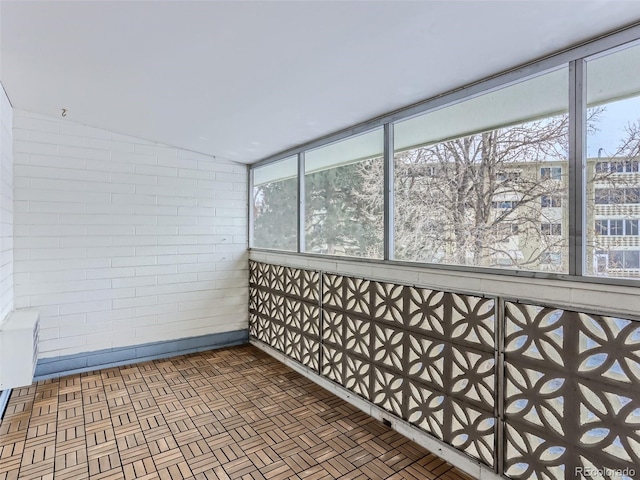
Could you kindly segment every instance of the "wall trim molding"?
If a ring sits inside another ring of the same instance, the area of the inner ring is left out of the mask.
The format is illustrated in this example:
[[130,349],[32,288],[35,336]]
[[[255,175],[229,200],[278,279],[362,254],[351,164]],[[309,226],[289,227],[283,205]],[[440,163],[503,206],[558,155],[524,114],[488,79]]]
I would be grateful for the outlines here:
[[215,349],[245,344],[249,342],[248,329],[211,334],[200,336],[184,338],[173,340],[147,343],[124,347],[106,349],[63,356],[39,359],[36,366],[34,382],[95,370],[137,363]]

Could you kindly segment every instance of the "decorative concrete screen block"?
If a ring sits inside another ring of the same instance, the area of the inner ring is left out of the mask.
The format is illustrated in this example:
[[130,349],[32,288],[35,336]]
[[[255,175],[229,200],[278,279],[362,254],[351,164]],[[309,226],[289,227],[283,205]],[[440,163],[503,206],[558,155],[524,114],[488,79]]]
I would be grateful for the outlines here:
[[492,467],[496,465],[496,420],[495,307],[495,299],[427,290],[408,286],[294,268],[250,262],[250,335],[309,367],[361,397],[379,406]]
[[39,313],[34,310],[18,310],[11,313],[0,327],[0,390],[29,385],[32,383],[38,355],[39,317]]
[[320,332],[320,309],[319,304],[320,276],[317,272],[260,263],[250,262],[249,328],[251,336],[275,348],[318,373],[319,370]]
[[488,465],[494,466],[496,421],[494,417],[495,401],[495,299],[441,292],[333,274],[323,274],[323,295],[322,374],[375,404],[404,419]]
[[505,474],[517,478],[575,478],[576,469],[595,471],[634,471],[640,475],[640,322],[533,305],[526,305],[507,302],[505,350],[506,381],[505,400],[506,435]]
[[625,472],[640,474],[640,321],[450,292],[280,266],[250,262],[250,334],[254,338],[282,352],[352,392],[512,479],[580,479],[580,472],[605,473],[601,478],[632,479]]

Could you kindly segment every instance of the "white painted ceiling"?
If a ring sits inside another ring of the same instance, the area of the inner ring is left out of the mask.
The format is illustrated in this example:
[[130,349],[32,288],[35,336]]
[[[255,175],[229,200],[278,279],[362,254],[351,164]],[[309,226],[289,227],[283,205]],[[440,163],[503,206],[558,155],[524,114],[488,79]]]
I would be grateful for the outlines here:
[[66,107],[69,120],[246,163],[250,163],[283,150],[534,59],[614,29],[640,20],[640,1],[591,0],[555,1],[72,1],[30,1],[0,0],[0,79],[14,107],[47,115],[58,115]]

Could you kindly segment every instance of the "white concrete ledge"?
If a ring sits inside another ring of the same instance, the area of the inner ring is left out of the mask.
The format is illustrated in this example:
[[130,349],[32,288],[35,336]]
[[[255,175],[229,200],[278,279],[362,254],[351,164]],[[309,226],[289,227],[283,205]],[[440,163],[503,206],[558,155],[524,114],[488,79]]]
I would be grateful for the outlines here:
[[39,327],[39,311],[32,309],[20,309],[12,312],[6,317],[0,328],[0,389],[4,390],[27,385],[32,383],[36,363],[38,355]]
[[39,318],[39,311],[34,309],[18,309],[8,314],[4,321],[0,326],[0,332],[20,330],[33,327],[37,322]]
[[640,299],[637,286],[615,285],[592,283],[575,280],[568,280],[511,276],[502,274],[436,269],[423,265],[409,266],[367,262],[347,257],[343,259],[315,257],[274,252],[250,251],[250,259],[255,261],[352,276],[375,280],[420,286],[426,288],[481,296],[500,297],[504,299],[610,316],[640,320]]

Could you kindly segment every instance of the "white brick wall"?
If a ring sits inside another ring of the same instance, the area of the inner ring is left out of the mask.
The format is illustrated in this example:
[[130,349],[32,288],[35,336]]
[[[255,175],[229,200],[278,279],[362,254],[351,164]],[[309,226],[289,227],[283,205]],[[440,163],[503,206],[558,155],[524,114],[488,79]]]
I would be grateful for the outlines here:
[[13,113],[11,105],[0,83],[0,324],[13,309],[13,171],[13,146],[12,133]]
[[242,329],[247,327],[247,266],[246,169],[244,165],[216,160],[211,157],[35,114],[14,111],[15,307],[35,307],[41,311],[40,357],[50,357]]

